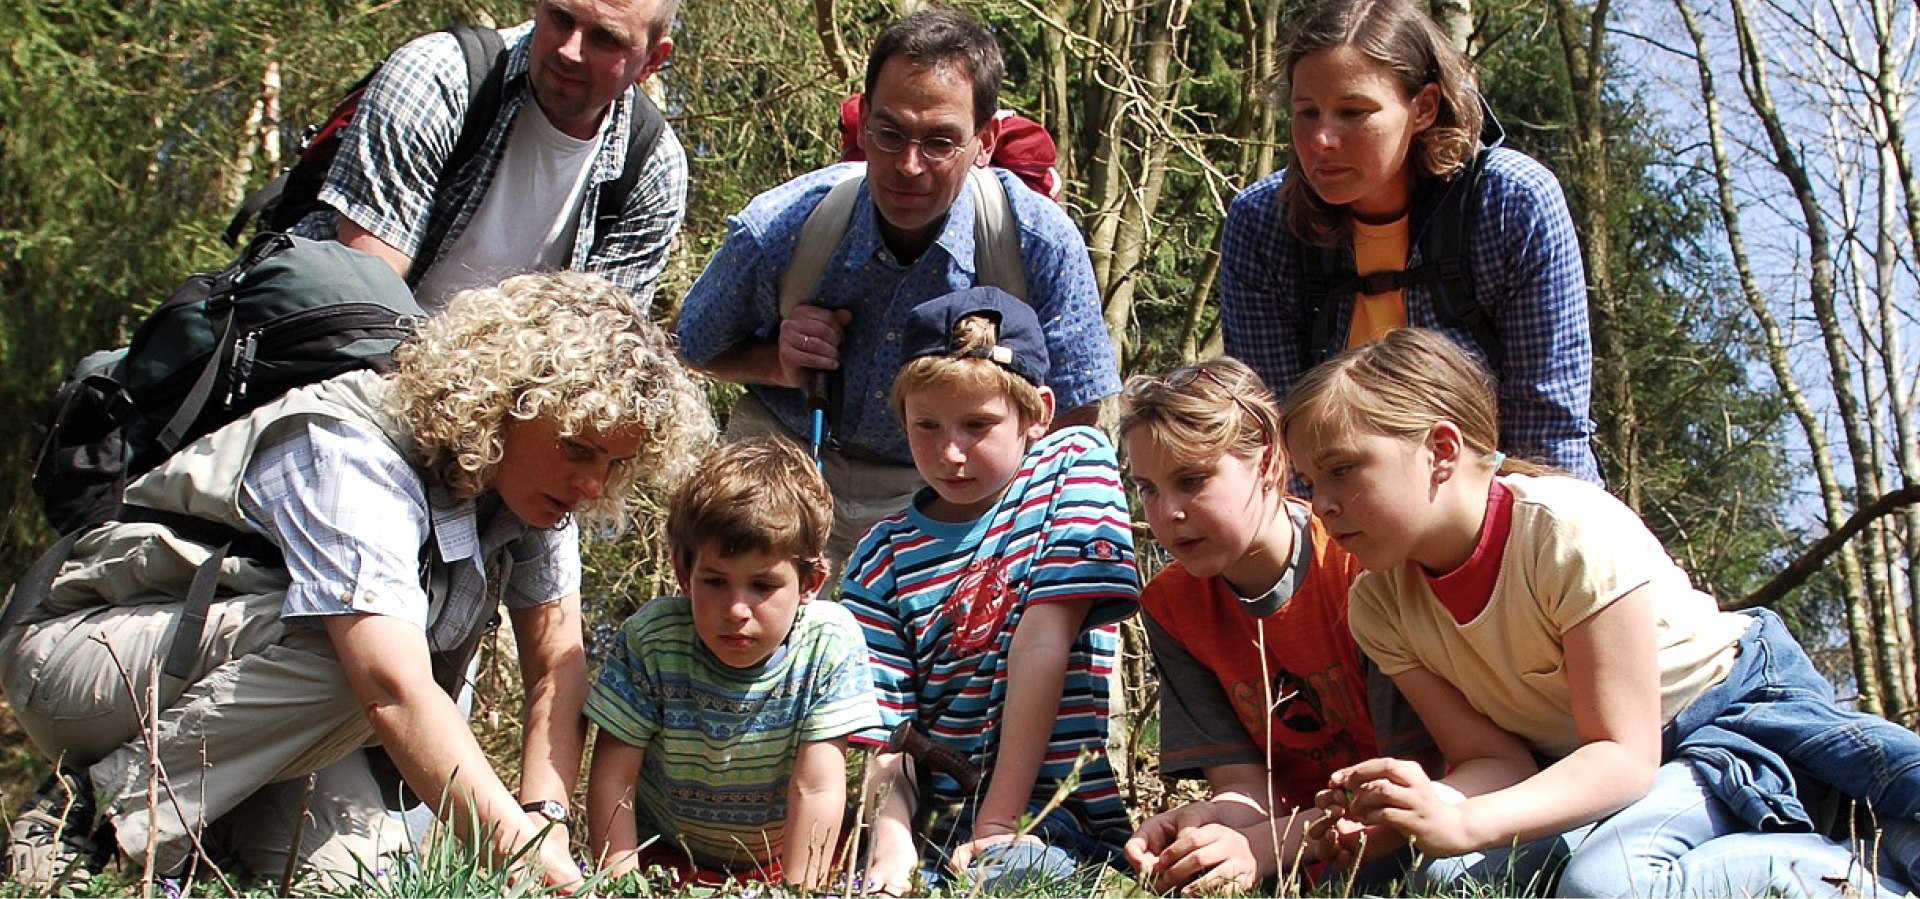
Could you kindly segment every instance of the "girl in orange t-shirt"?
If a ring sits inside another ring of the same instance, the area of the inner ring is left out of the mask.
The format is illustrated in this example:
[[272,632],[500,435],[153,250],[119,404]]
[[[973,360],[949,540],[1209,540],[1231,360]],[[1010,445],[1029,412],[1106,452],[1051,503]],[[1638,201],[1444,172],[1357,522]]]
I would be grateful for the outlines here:
[[[1175,557],[1140,597],[1161,683],[1161,773],[1205,776],[1212,798],[1158,815],[1144,823],[1125,847],[1129,860],[1154,889],[1248,888],[1277,876],[1312,876],[1315,859],[1300,838],[1315,813],[1313,797],[1333,771],[1371,757],[1422,749],[1425,734],[1386,680],[1370,673],[1347,627],[1347,590],[1360,568],[1313,520],[1305,503],[1286,495],[1287,464],[1272,396],[1245,364],[1218,358],[1157,378],[1137,377],[1127,386],[1120,429],[1130,475],[1156,539]],[[1397,708],[1412,731],[1392,727],[1385,741],[1376,737],[1375,710]]]

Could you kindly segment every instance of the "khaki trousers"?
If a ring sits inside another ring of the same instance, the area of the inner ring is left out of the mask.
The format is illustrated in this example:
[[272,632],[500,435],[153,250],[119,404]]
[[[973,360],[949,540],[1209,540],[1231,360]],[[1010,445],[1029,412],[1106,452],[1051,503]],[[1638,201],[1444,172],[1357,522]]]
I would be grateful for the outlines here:
[[[852,459],[824,447],[821,453],[822,469],[834,500],[834,522],[827,549],[836,582],[841,567],[870,527],[880,520],[907,507],[915,494],[925,484],[914,467]],[[768,434],[783,436],[807,447],[809,440],[793,433],[751,394],[743,394],[733,408],[725,429],[725,439]]]
[[[216,858],[229,851],[256,874],[279,877],[292,851],[314,872],[350,876],[379,869],[385,856],[405,850],[404,829],[389,817],[360,750],[373,736],[324,630],[284,627],[279,619],[284,594],[275,591],[222,598],[212,604],[191,679],[183,682],[159,672],[183,605],[179,600],[99,606],[16,627],[0,641],[0,682],[24,730],[50,758],[89,770],[103,815],[111,817],[122,854],[143,861],[152,840],[156,874],[173,874],[192,858],[196,834]],[[161,711],[156,722],[143,713],[157,697]],[[315,776],[313,795],[303,808],[309,774]]]

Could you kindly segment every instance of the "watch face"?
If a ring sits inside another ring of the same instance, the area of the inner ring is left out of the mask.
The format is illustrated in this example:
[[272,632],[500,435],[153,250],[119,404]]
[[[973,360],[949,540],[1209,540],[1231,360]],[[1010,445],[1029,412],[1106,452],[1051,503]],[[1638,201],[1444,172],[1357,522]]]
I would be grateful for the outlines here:
[[531,814],[539,815],[557,823],[565,824],[568,819],[568,811],[565,805],[556,800],[548,800],[529,803],[523,806],[523,810]]

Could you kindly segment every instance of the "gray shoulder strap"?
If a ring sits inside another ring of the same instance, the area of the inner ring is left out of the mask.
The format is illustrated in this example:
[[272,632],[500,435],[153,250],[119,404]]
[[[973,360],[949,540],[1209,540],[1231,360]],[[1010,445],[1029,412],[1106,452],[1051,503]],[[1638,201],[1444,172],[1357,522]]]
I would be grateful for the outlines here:
[[[825,267],[850,227],[853,210],[865,177],[862,167],[834,186],[803,222],[792,259],[780,279],[778,294],[780,315],[784,318],[796,307],[814,298]],[[996,286],[1024,301],[1028,294],[1018,230],[1004,184],[986,168],[973,168],[969,174],[969,183],[975,197],[975,267],[979,284]]]
[[809,214],[802,226],[792,258],[780,280],[778,292],[779,312],[783,319],[815,295],[826,265],[849,229],[854,206],[864,180],[864,165],[836,185]]
[[976,167],[969,172],[969,182],[975,194],[975,266],[978,284],[996,286],[1024,302],[1027,298],[1027,289],[1017,223],[1014,218],[1005,185],[987,168]]

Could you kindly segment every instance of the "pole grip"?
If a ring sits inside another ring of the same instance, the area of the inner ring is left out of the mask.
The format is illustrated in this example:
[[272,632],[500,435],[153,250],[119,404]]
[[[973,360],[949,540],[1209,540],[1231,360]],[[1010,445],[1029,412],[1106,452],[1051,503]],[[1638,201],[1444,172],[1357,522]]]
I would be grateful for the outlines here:
[[902,752],[957,781],[964,792],[971,794],[978,790],[982,774],[968,759],[956,750],[920,732],[908,721],[901,721],[891,733],[887,745],[889,751]]

